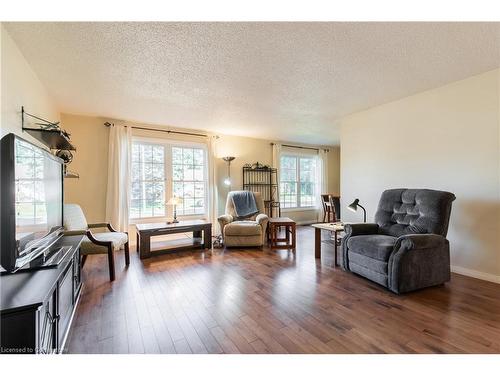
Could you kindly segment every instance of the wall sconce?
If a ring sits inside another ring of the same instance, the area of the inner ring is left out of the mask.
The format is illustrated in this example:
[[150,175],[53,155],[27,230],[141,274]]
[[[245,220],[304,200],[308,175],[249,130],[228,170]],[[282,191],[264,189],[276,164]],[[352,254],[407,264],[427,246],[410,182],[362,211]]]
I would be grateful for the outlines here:
[[232,156],[227,156],[222,158],[228,165],[228,172],[227,176],[224,180],[224,184],[227,186],[230,186],[231,184],[230,167],[231,161],[232,161],[236,158]]

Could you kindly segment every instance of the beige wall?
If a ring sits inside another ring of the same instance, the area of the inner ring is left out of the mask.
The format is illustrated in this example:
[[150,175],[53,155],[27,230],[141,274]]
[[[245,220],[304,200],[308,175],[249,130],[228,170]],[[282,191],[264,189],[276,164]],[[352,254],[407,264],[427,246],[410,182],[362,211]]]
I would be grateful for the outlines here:
[[[66,179],[65,186],[65,196],[66,202],[77,203],[81,205],[85,212],[89,221],[93,222],[105,220],[105,207],[107,176],[107,154],[109,129],[102,124],[106,121],[121,123],[127,122],[97,117],[62,114],[61,117],[63,126],[71,133],[72,140],[77,149],[74,159],[68,169],[80,174],[80,179]],[[217,141],[216,149],[217,163],[217,170],[218,210],[221,215],[224,211],[226,198],[229,188],[222,183],[227,173],[227,165],[221,158],[225,156],[235,156],[236,158],[231,164],[231,174],[233,183],[230,189],[240,189],[242,185],[242,168],[244,164],[258,161],[263,164],[272,164],[272,149],[269,140],[256,139],[244,137],[221,135]],[[329,153],[329,188],[332,193],[338,193],[340,189],[340,166],[339,162],[340,152],[338,147],[333,147]],[[299,222],[308,222],[315,221],[317,216],[316,211],[296,211],[283,213]],[[153,132],[135,131],[138,136],[163,137],[162,133]],[[134,123],[135,125],[148,127],[150,125]]]
[[26,60],[2,25],[0,26],[1,42],[1,98],[0,96],[1,110],[0,135],[4,135],[11,132],[15,133],[32,142],[37,142],[26,133],[22,133],[21,111],[21,107],[24,106],[26,111],[46,119],[54,121],[59,120],[59,112],[42,84]]
[[102,222],[105,218],[105,211],[107,180],[108,156],[108,141],[109,129],[103,125],[106,119],[99,117],[93,117],[63,114],[61,116],[62,125],[71,135],[72,143],[76,146],[76,151],[72,162],[68,167],[69,170],[78,173],[80,177],[77,179],[69,178],[65,179],[65,202],[70,203],[76,203],[80,204],[86,215],[88,222]]
[[[500,282],[500,126],[499,69],[492,71],[348,116],[341,121],[341,193],[345,202],[358,197],[367,210],[369,219],[373,219],[381,192],[385,189],[400,187],[441,189],[453,192],[457,198],[453,205],[451,221],[448,237],[451,243],[451,260],[453,268],[456,272]],[[352,213],[343,209],[344,220],[360,221],[361,213]]]

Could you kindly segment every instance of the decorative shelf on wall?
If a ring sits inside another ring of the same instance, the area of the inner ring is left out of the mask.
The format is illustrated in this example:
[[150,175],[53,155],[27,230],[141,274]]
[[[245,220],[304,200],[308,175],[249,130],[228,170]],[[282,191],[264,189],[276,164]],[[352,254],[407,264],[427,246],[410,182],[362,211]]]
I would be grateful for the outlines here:
[[24,132],[25,131],[38,140],[49,147],[51,149],[59,149],[70,150],[74,151],[76,149],[65,136],[61,132],[56,130],[47,130],[31,128],[23,128]]
[[71,171],[67,169],[67,165],[64,165],[64,178],[79,178],[79,174],[75,172]]
[[[22,130],[26,132],[43,144],[50,148],[52,150],[58,150],[53,153],[64,161],[64,178],[79,178],[79,174],[68,170],[68,164],[72,162],[73,156],[71,151],[76,151],[76,149],[70,141],[70,134],[59,127],[59,122],[52,122],[24,111],[24,107],[22,107]],[[27,125],[29,118],[36,121],[29,121],[31,125]]]
[[64,176],[64,178],[74,178],[78,179],[79,178],[79,174],[75,172],[68,171]]
[[[22,106],[22,130],[25,131],[39,141],[51,149],[76,151],[76,148],[70,143],[69,134],[60,128],[58,122],[51,122],[49,121],[29,113],[24,110]],[[35,123],[36,126],[26,126],[26,117],[28,117],[40,121]]]

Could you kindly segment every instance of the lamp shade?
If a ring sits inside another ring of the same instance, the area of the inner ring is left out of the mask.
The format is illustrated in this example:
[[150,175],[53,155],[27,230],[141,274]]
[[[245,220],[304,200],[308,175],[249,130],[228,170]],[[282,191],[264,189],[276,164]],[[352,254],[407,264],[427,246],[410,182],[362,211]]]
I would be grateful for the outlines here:
[[354,212],[356,212],[358,208],[359,203],[359,199],[355,199],[351,204],[347,206],[347,208]]
[[182,198],[180,198],[175,196],[171,198],[170,198],[168,202],[167,203],[167,204],[172,205],[178,205],[182,203],[183,202]]

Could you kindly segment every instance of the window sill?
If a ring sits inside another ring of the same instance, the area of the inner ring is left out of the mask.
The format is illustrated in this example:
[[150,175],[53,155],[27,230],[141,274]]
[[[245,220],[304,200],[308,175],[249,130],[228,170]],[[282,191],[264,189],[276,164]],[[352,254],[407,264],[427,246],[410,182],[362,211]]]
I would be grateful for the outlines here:
[[293,208],[282,208],[281,211],[284,212],[291,212],[308,211],[316,211],[319,209],[315,207],[295,207]]

